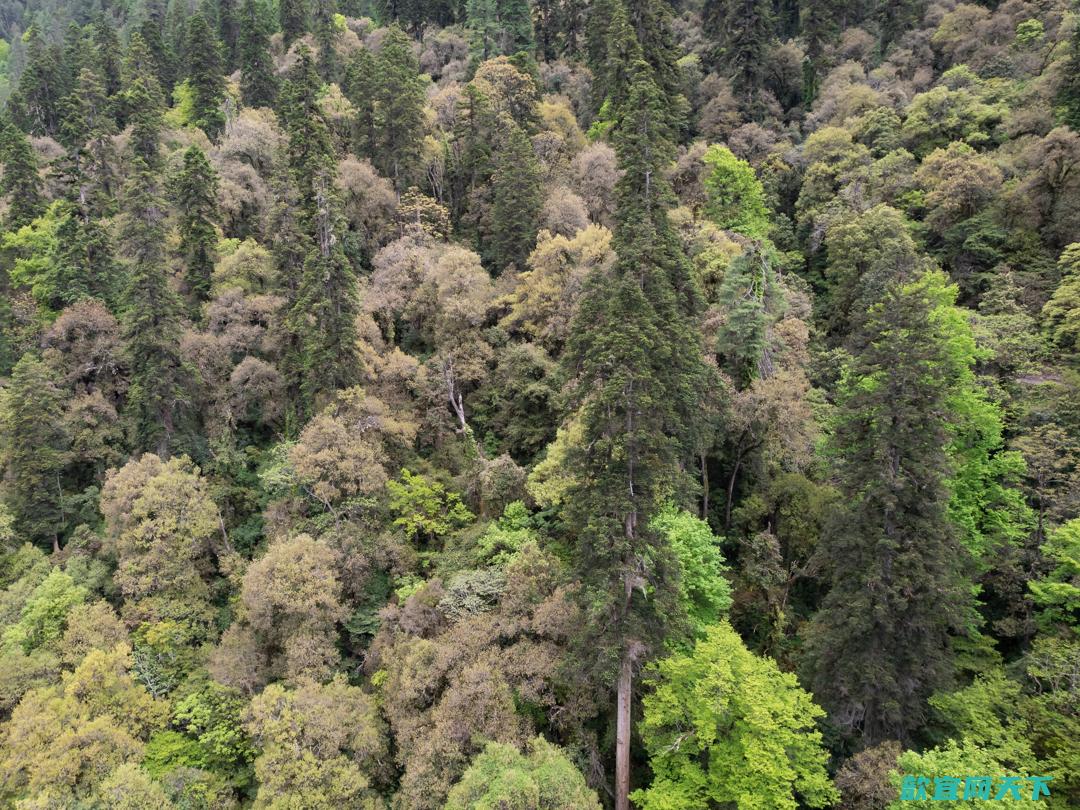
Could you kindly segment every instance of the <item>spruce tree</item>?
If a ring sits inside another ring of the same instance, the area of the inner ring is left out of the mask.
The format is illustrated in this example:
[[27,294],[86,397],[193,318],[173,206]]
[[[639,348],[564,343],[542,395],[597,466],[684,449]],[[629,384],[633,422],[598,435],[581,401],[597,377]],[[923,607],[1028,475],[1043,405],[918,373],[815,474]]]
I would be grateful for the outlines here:
[[43,183],[39,174],[36,156],[26,135],[15,126],[6,115],[0,118],[0,158],[3,162],[4,170],[0,185],[0,192],[9,199],[9,205],[5,225],[12,230],[29,223],[44,211]]
[[128,271],[123,303],[123,322],[130,372],[126,412],[131,447],[168,456],[177,426],[177,417],[185,398],[186,372],[178,350],[181,333],[179,301],[170,285],[165,252],[166,230],[166,205],[162,197],[160,175],[162,161],[159,144],[162,121],[162,101],[156,78],[139,59],[145,49],[134,36],[129,51],[129,73],[134,79],[127,92],[133,123],[129,162],[131,173],[124,191],[120,234]]
[[377,89],[377,64],[373,55],[365,48],[361,48],[352,56],[347,67],[342,90],[356,111],[352,131],[352,148],[357,156],[371,158],[374,153],[374,145],[376,141],[374,112]]
[[115,203],[114,158],[113,138],[117,129],[110,102],[103,82],[95,71],[85,67],[80,73],[74,90],[65,102],[65,116],[61,129],[61,140],[68,148],[67,171],[68,195],[88,215],[101,216],[112,212]]
[[60,49],[49,45],[45,40],[39,28],[35,25],[28,31],[26,49],[26,64],[9,104],[14,120],[20,128],[33,135],[55,136],[60,125],[62,100],[64,96],[63,57]]
[[276,102],[278,85],[269,50],[269,27],[265,4],[259,0],[244,0],[240,15],[239,54],[241,70],[240,88],[244,104],[253,107],[270,107]]
[[238,0],[218,0],[217,31],[222,47],[222,60],[224,68],[223,72],[229,74],[239,66],[240,48],[240,24],[241,14]]
[[418,165],[423,134],[424,87],[419,75],[419,65],[408,38],[396,24],[389,29],[377,59],[376,70],[377,93],[374,114],[375,139],[373,161],[379,172],[392,180],[399,191],[407,187],[413,179]]
[[927,272],[913,280],[895,280],[860,321],[851,337],[849,364],[843,376],[831,443],[844,505],[821,539],[822,558],[830,568],[831,588],[807,635],[815,694],[829,710],[833,722],[850,741],[863,748],[891,739],[908,745],[926,722],[928,696],[949,683],[952,667],[949,633],[962,626],[971,588],[962,581],[965,553],[948,518],[950,465],[947,452],[952,418],[950,404],[974,359],[974,341],[955,327],[959,321],[945,316],[955,300],[955,288],[948,287],[939,272]]
[[344,251],[341,235],[345,231],[335,190],[336,161],[328,127],[318,103],[322,86],[310,50],[302,46],[297,63],[283,87],[281,97],[282,115],[288,135],[289,170],[298,194],[298,227],[306,254],[297,287],[291,295],[286,322],[288,337],[285,361],[286,373],[299,396],[303,413],[309,416],[328,393],[356,384],[360,374],[355,321],[359,308],[356,274]]
[[61,476],[67,461],[68,439],[62,425],[64,395],[56,381],[52,370],[34,354],[27,353],[16,364],[4,394],[0,420],[4,442],[2,447],[7,505],[15,518],[17,531],[26,539],[53,549],[59,549],[59,537],[64,525],[62,481]]
[[123,94],[127,121],[132,127],[130,147],[134,155],[142,159],[151,170],[159,169],[161,162],[159,140],[163,122],[162,118],[164,103],[163,92],[156,75],[154,61],[146,42],[140,34],[132,34],[125,60],[126,89]]
[[526,0],[499,0],[497,6],[500,29],[500,49],[503,54],[509,56],[522,52],[531,54],[535,47],[535,37],[530,3]]
[[319,72],[324,81],[329,83],[338,81],[339,65],[334,45],[338,34],[336,27],[335,18],[337,7],[335,0],[314,0],[313,16],[314,36],[318,51],[318,66]]
[[768,67],[767,54],[774,36],[772,3],[768,0],[706,0],[703,13],[705,31],[717,43],[714,59],[715,63],[732,81],[735,92],[749,114],[756,117],[764,112],[762,94]]
[[542,203],[540,170],[530,141],[522,129],[506,116],[503,123],[505,135],[501,148],[496,151],[497,167],[492,180],[493,204],[493,220],[490,244],[484,252],[492,270],[497,276],[509,268],[526,269],[526,260],[535,246]]
[[303,36],[308,29],[308,22],[310,14],[308,0],[279,0],[279,21],[283,36],[283,44],[287,48],[297,39]]
[[216,140],[224,127],[225,117],[221,107],[225,96],[225,87],[222,72],[221,46],[206,19],[201,13],[196,13],[188,23],[186,55],[188,68],[187,77],[193,97],[192,102],[194,121],[211,140]]
[[122,68],[121,63],[122,51],[116,31],[104,14],[99,14],[93,22],[91,35],[96,63],[96,71],[102,78],[106,96],[111,99],[120,92],[122,80]]
[[185,277],[186,291],[195,313],[209,297],[216,245],[218,240],[217,223],[218,218],[217,201],[218,179],[204,152],[195,145],[185,152],[183,168],[176,178],[173,190],[174,201],[179,214],[180,251],[184,258],[186,270]]
[[673,199],[662,172],[674,153],[667,102],[643,59],[634,64],[612,136],[623,174],[617,185],[616,262],[609,272],[597,270],[587,279],[564,357],[585,438],[568,453],[567,464],[575,482],[565,500],[564,514],[577,539],[576,562],[589,615],[583,641],[597,663],[597,677],[616,679],[616,809],[628,809],[630,713],[633,673],[644,657],[659,651],[666,636],[679,626],[677,562],[667,541],[648,524],[665,500],[683,501],[692,485],[681,465],[694,441],[695,410],[707,378],[694,320],[701,303],[689,267],[666,213]]
[[[144,9],[144,17],[137,31],[147,52],[148,63],[151,67],[163,92],[167,95],[171,95],[175,81],[175,67],[179,56],[175,47],[170,45],[166,38],[166,32],[168,12],[165,0],[148,0]],[[131,47],[129,40],[129,52]]]
[[[1059,87],[1057,100],[1063,110],[1062,120],[1075,131],[1080,132],[1080,23],[1074,26],[1062,72],[1062,81]],[[1075,13],[1080,14],[1080,4],[1075,4]]]
[[86,298],[100,299],[110,310],[117,311],[119,302],[119,280],[111,240],[107,231],[98,219],[94,218],[86,208],[73,201],[68,201],[59,210],[63,216],[56,230],[56,250],[50,261],[54,262],[58,293],[63,304],[68,305]]

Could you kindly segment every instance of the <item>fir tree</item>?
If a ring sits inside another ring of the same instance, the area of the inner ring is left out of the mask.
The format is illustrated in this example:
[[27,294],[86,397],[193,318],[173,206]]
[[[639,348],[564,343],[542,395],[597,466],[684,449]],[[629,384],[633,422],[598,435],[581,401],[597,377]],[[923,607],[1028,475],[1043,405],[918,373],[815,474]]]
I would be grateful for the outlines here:
[[356,318],[359,308],[356,275],[344,251],[341,238],[344,228],[335,189],[336,161],[327,124],[317,103],[322,87],[309,49],[301,47],[298,61],[282,89],[282,113],[289,139],[288,152],[290,174],[297,189],[298,226],[306,253],[297,288],[291,297],[285,326],[290,338],[284,363],[294,389],[299,393],[304,413],[309,415],[327,394],[356,383],[359,375],[359,359],[356,343]]
[[115,188],[112,165],[115,157],[112,138],[116,132],[116,124],[104,85],[97,73],[85,67],[80,73],[74,90],[67,100],[65,116],[61,131],[62,140],[68,148],[67,172],[68,196],[83,209],[98,216],[111,212],[114,206]]
[[219,0],[217,25],[218,37],[222,45],[222,59],[225,73],[230,73],[240,65],[240,24],[241,15],[238,0]]
[[0,193],[8,197],[9,203],[5,224],[9,229],[16,229],[29,223],[44,211],[43,185],[38,169],[37,158],[27,137],[5,115],[0,121],[0,158],[3,162],[4,170],[0,185]]
[[[1069,46],[1068,53],[1064,61],[1062,76],[1062,81],[1059,87],[1057,100],[1063,109],[1062,120],[1075,131],[1080,132],[1080,24],[1075,24]],[[1080,18],[1080,4],[1075,4],[1075,12]]]
[[377,64],[375,59],[367,48],[361,48],[353,55],[346,69],[343,87],[343,91],[356,111],[352,131],[352,141],[355,154],[362,157],[372,157],[376,140],[375,127],[375,98],[377,91]]
[[283,44],[287,48],[297,39],[303,36],[308,29],[308,22],[310,14],[308,0],[280,0],[279,7],[279,21],[283,36]]
[[125,62],[125,77],[127,86],[123,94],[128,123],[132,125],[131,148],[134,155],[142,159],[150,169],[157,169],[161,162],[159,143],[163,122],[164,99],[161,86],[158,81],[153,59],[145,41],[139,34],[134,34],[130,40]]
[[948,518],[950,465],[946,448],[952,416],[949,405],[973,360],[974,341],[955,329],[956,321],[942,316],[955,300],[955,289],[946,286],[940,273],[928,272],[912,281],[894,282],[856,328],[851,341],[852,360],[845,371],[833,434],[838,480],[846,504],[821,539],[823,558],[829,561],[832,586],[808,633],[814,690],[842,732],[863,747],[891,739],[909,743],[927,720],[926,698],[949,682],[951,673],[950,634],[965,622],[963,572],[965,553]]
[[106,229],[83,208],[69,201],[60,210],[62,217],[56,231],[56,248],[51,260],[55,266],[56,286],[61,301],[65,306],[89,297],[99,299],[114,311],[118,308],[119,296],[117,270],[110,238]]
[[122,51],[116,31],[104,14],[99,14],[93,23],[91,36],[96,63],[96,72],[101,76],[104,86],[106,97],[111,99],[121,91],[122,71],[121,61]]
[[5,489],[7,504],[15,518],[17,530],[27,539],[59,550],[59,540],[64,524],[61,476],[67,460],[68,439],[62,426],[64,396],[48,366],[35,355],[27,353],[16,364],[4,395],[0,418],[3,428],[3,460],[6,471]]
[[499,0],[497,8],[500,32],[499,43],[502,54],[510,56],[520,52],[531,53],[535,47],[535,40],[531,8],[528,0]]
[[614,139],[623,175],[617,186],[616,263],[610,273],[594,272],[586,282],[566,352],[567,371],[576,377],[573,388],[585,439],[571,450],[566,463],[576,481],[565,501],[565,515],[577,538],[577,564],[590,614],[587,646],[599,654],[600,678],[617,672],[616,809],[628,809],[630,710],[633,672],[643,657],[659,650],[666,635],[678,626],[677,570],[671,547],[648,524],[665,499],[685,499],[690,485],[681,463],[693,441],[696,402],[700,401],[706,376],[692,320],[700,304],[686,259],[666,216],[671,197],[661,171],[674,154],[665,101],[646,64],[640,59],[632,72],[622,119],[615,124]]
[[375,141],[373,152],[374,164],[383,175],[393,180],[399,190],[408,187],[417,168],[424,127],[424,89],[419,74],[419,65],[408,38],[398,26],[393,25],[385,38],[377,60],[376,74],[377,90],[374,117]]
[[61,106],[64,95],[63,58],[59,49],[47,44],[36,24],[29,30],[26,48],[26,65],[19,79],[18,85],[9,102],[15,122],[25,131],[31,134],[53,136],[58,132],[61,116]]
[[540,172],[531,142],[522,129],[508,117],[504,121],[505,139],[497,154],[497,168],[493,177],[493,223],[489,249],[486,251],[494,274],[500,274],[509,268],[525,269],[527,257],[535,246],[542,204]]
[[221,46],[204,16],[200,12],[191,17],[188,27],[186,55],[188,68],[187,79],[193,95],[192,105],[194,121],[207,135],[211,140],[216,140],[226,123],[222,105],[225,95],[225,88],[222,73]]
[[337,56],[334,45],[338,35],[335,19],[337,8],[335,0],[314,0],[314,36],[318,51],[318,68],[321,76],[325,82],[337,82],[339,66]]
[[217,193],[218,179],[204,152],[195,145],[185,152],[183,168],[176,179],[173,190],[175,204],[179,214],[180,251],[184,258],[186,269],[185,279],[187,292],[195,311],[209,298],[211,279],[215,258],[215,250],[218,239],[217,224]]
[[269,51],[269,27],[265,5],[259,0],[245,0],[241,9],[239,43],[241,74],[240,87],[244,104],[253,107],[270,107],[275,103],[278,91],[278,85]]
[[773,37],[773,9],[770,0],[707,0],[703,13],[705,31],[718,43],[714,61],[732,80],[735,91],[750,115],[757,117],[763,113],[761,94],[765,81],[768,64],[767,56]]
[[[137,31],[147,52],[148,63],[151,67],[163,92],[170,96],[175,82],[175,65],[179,56],[175,47],[170,47],[166,40],[165,34],[168,14],[164,0],[148,0],[144,12],[145,16]],[[129,40],[129,51],[132,44]]]

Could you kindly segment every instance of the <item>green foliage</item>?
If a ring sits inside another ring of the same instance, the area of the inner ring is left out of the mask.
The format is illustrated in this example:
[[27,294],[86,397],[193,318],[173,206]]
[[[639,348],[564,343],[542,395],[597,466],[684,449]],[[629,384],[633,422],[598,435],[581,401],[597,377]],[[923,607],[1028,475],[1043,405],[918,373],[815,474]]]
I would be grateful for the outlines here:
[[709,626],[717,624],[726,614],[732,603],[731,588],[724,574],[728,570],[719,547],[720,539],[714,536],[707,523],[685,511],[668,505],[654,516],[650,522],[651,528],[663,536],[670,545],[679,564],[679,592],[683,608],[690,621],[695,636],[701,636]]
[[721,228],[734,231],[755,239],[764,239],[769,229],[769,214],[766,206],[764,190],[753,169],[749,164],[735,156],[727,147],[713,144],[704,154],[703,160],[708,170],[704,180],[706,195],[704,214]]
[[1050,626],[1060,625],[1080,631],[1080,519],[1075,519],[1054,530],[1042,547],[1042,552],[1053,567],[1045,577],[1031,580],[1028,584],[1036,603],[1040,607],[1042,620]]
[[390,494],[390,508],[397,516],[393,524],[403,528],[410,541],[429,542],[437,540],[472,521],[474,517],[461,500],[458,494],[447,490],[444,485],[423,475],[413,473],[407,469],[401,469],[401,481],[389,481],[386,486]]
[[185,259],[186,267],[186,284],[189,297],[197,306],[209,297],[218,235],[216,224],[218,217],[217,198],[218,178],[202,150],[194,146],[185,151],[183,168],[175,179],[173,193],[178,208],[181,213],[179,226],[180,236],[180,250]]
[[487,808],[513,810],[599,810],[601,806],[594,791],[588,787],[581,773],[562,750],[539,737],[530,742],[528,753],[523,755],[515,746],[492,742],[477,756],[448,796],[444,810],[481,810]]
[[[680,810],[729,803],[740,810],[764,806],[775,808],[826,807],[839,797],[825,770],[828,757],[814,724],[824,713],[800,687],[794,675],[781,672],[773,661],[756,657],[748,651],[730,625],[723,623],[709,627],[691,652],[666,657],[655,666],[656,691],[644,698],[644,718],[640,727],[654,776],[651,787],[634,793],[634,801],[645,810]],[[747,768],[745,762],[755,762],[755,768]]]
[[63,634],[67,615],[71,609],[83,603],[87,597],[87,590],[75,584],[71,577],[58,568],[53,568],[48,577],[36,587],[23,607],[18,622],[4,630],[0,642],[3,646],[18,645],[28,654],[39,647],[56,644]]

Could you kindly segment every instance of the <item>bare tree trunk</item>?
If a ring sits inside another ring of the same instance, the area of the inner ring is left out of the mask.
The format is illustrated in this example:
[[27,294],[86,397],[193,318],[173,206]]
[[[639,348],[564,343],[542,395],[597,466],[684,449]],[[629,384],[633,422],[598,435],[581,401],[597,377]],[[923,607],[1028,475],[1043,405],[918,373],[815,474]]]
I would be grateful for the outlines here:
[[631,713],[632,672],[633,665],[632,652],[629,645],[623,654],[618,682],[617,695],[616,773],[615,780],[616,795],[615,810],[629,810],[630,759]]

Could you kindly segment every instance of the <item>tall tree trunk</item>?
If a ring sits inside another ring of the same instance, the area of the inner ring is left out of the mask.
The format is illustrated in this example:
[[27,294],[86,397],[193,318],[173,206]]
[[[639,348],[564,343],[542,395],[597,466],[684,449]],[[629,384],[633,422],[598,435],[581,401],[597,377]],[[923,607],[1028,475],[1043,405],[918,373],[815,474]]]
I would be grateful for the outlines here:
[[617,699],[616,773],[615,784],[616,791],[615,810],[629,810],[630,762],[631,710],[632,672],[633,664],[631,647],[629,644],[624,651],[618,680]]

